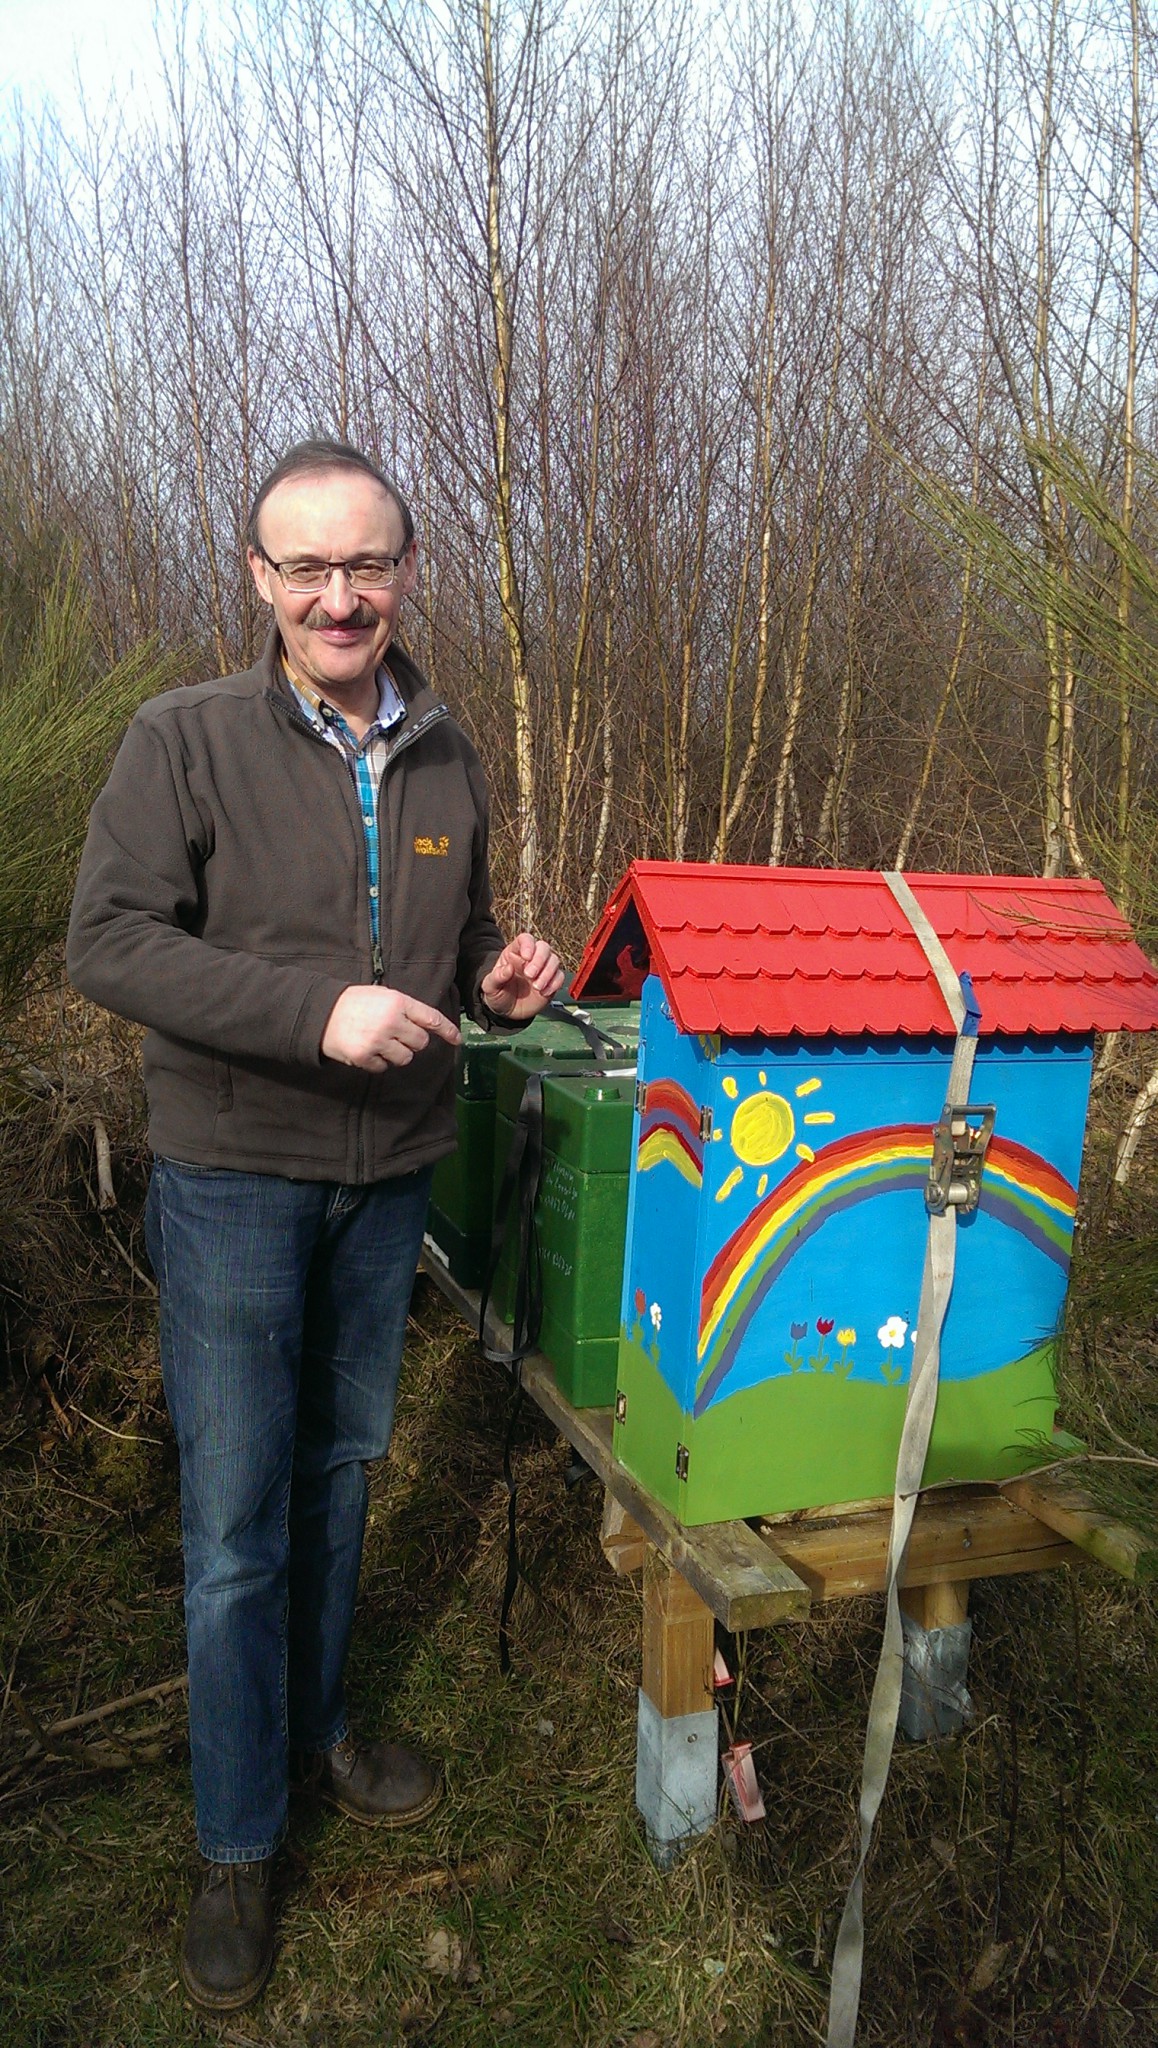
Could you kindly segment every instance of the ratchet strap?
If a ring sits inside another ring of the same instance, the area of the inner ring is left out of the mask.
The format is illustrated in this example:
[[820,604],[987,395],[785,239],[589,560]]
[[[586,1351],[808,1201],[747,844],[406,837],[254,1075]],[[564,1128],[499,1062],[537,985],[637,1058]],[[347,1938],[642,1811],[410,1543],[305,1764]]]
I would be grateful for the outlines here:
[[862,1979],[864,1932],[864,1874],[876,1819],[886,1786],[897,1727],[904,1663],[904,1641],[898,1587],[924,1470],[937,1402],[941,1334],[952,1290],[955,1264],[957,1210],[975,1208],[985,1150],[994,1112],[968,1104],[980,1016],[969,977],[955,972],[942,944],[904,877],[895,870],[881,874],[923,949],[956,1027],[945,1108],[936,1131],[927,1193],[928,1233],[906,1408],[899,1449],[886,1568],[886,1619],[866,1731],[859,1809],[860,1827],[859,1857],[844,1907],[833,1955],[826,2048],[853,2048]]

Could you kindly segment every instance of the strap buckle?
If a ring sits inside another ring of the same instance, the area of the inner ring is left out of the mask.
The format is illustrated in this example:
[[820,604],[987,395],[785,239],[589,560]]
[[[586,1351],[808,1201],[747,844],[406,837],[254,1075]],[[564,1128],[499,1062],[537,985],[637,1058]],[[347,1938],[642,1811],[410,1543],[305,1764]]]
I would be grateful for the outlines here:
[[930,1215],[943,1215],[951,1208],[966,1214],[975,1210],[979,1203],[983,1166],[995,1120],[995,1105],[954,1105],[947,1102],[933,1132],[933,1149],[925,1195],[926,1209]]
[[579,1031],[596,1061],[610,1054],[626,1055],[629,1051],[628,1045],[603,1029],[595,1016],[572,1001],[556,997],[546,1006],[545,1015],[557,1022],[568,1023]]

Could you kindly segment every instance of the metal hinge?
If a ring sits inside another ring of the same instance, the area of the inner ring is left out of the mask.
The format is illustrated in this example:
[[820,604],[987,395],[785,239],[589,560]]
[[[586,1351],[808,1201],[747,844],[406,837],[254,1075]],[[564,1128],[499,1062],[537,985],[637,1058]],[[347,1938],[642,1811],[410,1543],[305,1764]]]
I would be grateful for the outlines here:
[[615,1403],[615,1421],[619,1424],[626,1422],[628,1402],[626,1393],[622,1390],[617,1393]]
[[676,1452],[675,1469],[677,1480],[686,1481],[688,1477],[689,1457],[688,1447],[678,1442]]
[[947,1103],[933,1132],[933,1148],[925,1197],[927,1211],[933,1215],[944,1215],[950,1208],[968,1214],[977,1208],[980,1196],[983,1165],[994,1126],[996,1111],[994,1105],[953,1105]]
[[646,1086],[644,1082],[637,1079],[635,1087],[634,1104],[636,1114],[642,1115],[645,1104]]
[[713,1127],[713,1112],[711,1106],[707,1105],[700,1110],[700,1138],[702,1143],[706,1143],[711,1135]]

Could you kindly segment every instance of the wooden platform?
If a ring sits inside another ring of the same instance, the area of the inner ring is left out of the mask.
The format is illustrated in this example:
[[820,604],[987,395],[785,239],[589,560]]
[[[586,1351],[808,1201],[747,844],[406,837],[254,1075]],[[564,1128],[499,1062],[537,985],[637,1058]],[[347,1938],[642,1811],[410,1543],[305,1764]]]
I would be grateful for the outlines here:
[[[613,1570],[642,1574],[641,1680],[638,1694],[635,1798],[652,1856],[663,1869],[714,1823],[718,1809],[718,1712],[714,1691],[715,1623],[733,1632],[806,1617],[813,1602],[883,1591],[892,1501],[849,1502],[760,1519],[685,1528],[614,1458],[612,1409],[576,1409],[563,1397],[547,1358],[535,1352],[521,1366],[524,1387],[605,1487],[602,1546]],[[924,1675],[901,1700],[901,1727],[919,1741],[954,1731],[967,1707],[945,1717],[928,1674],[941,1666],[960,1693],[965,1685],[969,1645],[968,1606],[972,1580],[1097,1561],[1131,1580],[1158,1575],[1158,1553],[1138,1534],[1101,1513],[1081,1493],[1070,1473],[1047,1472],[998,1484],[931,1488],[919,1495],[900,1590],[907,1631],[923,1642]],[[427,1244],[421,1266],[473,1329],[478,1329],[479,1296],[456,1283],[437,1253]],[[498,1351],[510,1350],[510,1328],[489,1314],[486,1341]]]
[[[1082,1550],[994,1487],[973,1486],[925,1492],[919,1500],[900,1584],[904,1588],[1045,1569],[1082,1560]],[[814,1599],[821,1601],[883,1590],[892,1501],[815,1516],[810,1514],[761,1523],[762,1536],[808,1585]]]
[[[687,1530],[612,1457],[612,1409],[576,1409],[560,1394],[550,1362],[538,1352],[523,1362],[523,1387],[597,1475],[604,1486],[660,1554],[697,1593],[716,1619],[733,1632],[807,1615],[812,1599],[806,1583],[744,1522],[728,1522]],[[477,1330],[480,1296],[458,1284],[428,1245],[424,1247],[420,1267]],[[487,1342],[499,1349],[510,1348],[511,1330],[494,1315],[487,1315]]]
[[[883,1591],[891,1500],[841,1504],[750,1523],[741,1520],[686,1529],[613,1457],[611,1408],[576,1409],[560,1394],[551,1364],[538,1352],[523,1362],[523,1382],[527,1392],[597,1475],[619,1512],[605,1517],[604,1547],[617,1569],[639,1569],[648,1543],[690,1586],[718,1621],[732,1632],[806,1617],[812,1602]],[[1138,1533],[1101,1514],[1066,1475],[1052,1473],[996,1484],[928,1489],[919,1499],[901,1585],[912,1590],[1097,1560],[1128,1579],[1158,1575],[1158,1553]],[[435,1252],[426,1245],[421,1267],[474,1328],[478,1328],[479,1296],[456,1283]],[[497,1349],[510,1348],[510,1328],[490,1313],[486,1337]]]

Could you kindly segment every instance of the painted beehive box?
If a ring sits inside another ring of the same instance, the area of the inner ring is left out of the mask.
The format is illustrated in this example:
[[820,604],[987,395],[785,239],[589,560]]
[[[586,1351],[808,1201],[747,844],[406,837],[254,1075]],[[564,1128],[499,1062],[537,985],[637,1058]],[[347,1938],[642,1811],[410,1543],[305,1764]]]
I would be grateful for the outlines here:
[[[885,1496],[892,1490],[925,1252],[932,1131],[944,1108],[953,1024],[922,945],[881,875],[637,862],[617,889],[575,977],[577,995],[643,994],[617,1380],[615,1450],[622,1462],[688,1524]],[[940,1392],[925,1481],[995,1479],[1040,1461],[1055,1421],[1054,1349],[1066,1292],[1095,1029],[1158,1029],[1158,978],[1098,883],[910,875],[908,882],[958,974],[968,975],[982,1014],[971,1099],[996,1108],[976,1209],[959,1220],[956,1275],[942,1339]]]

